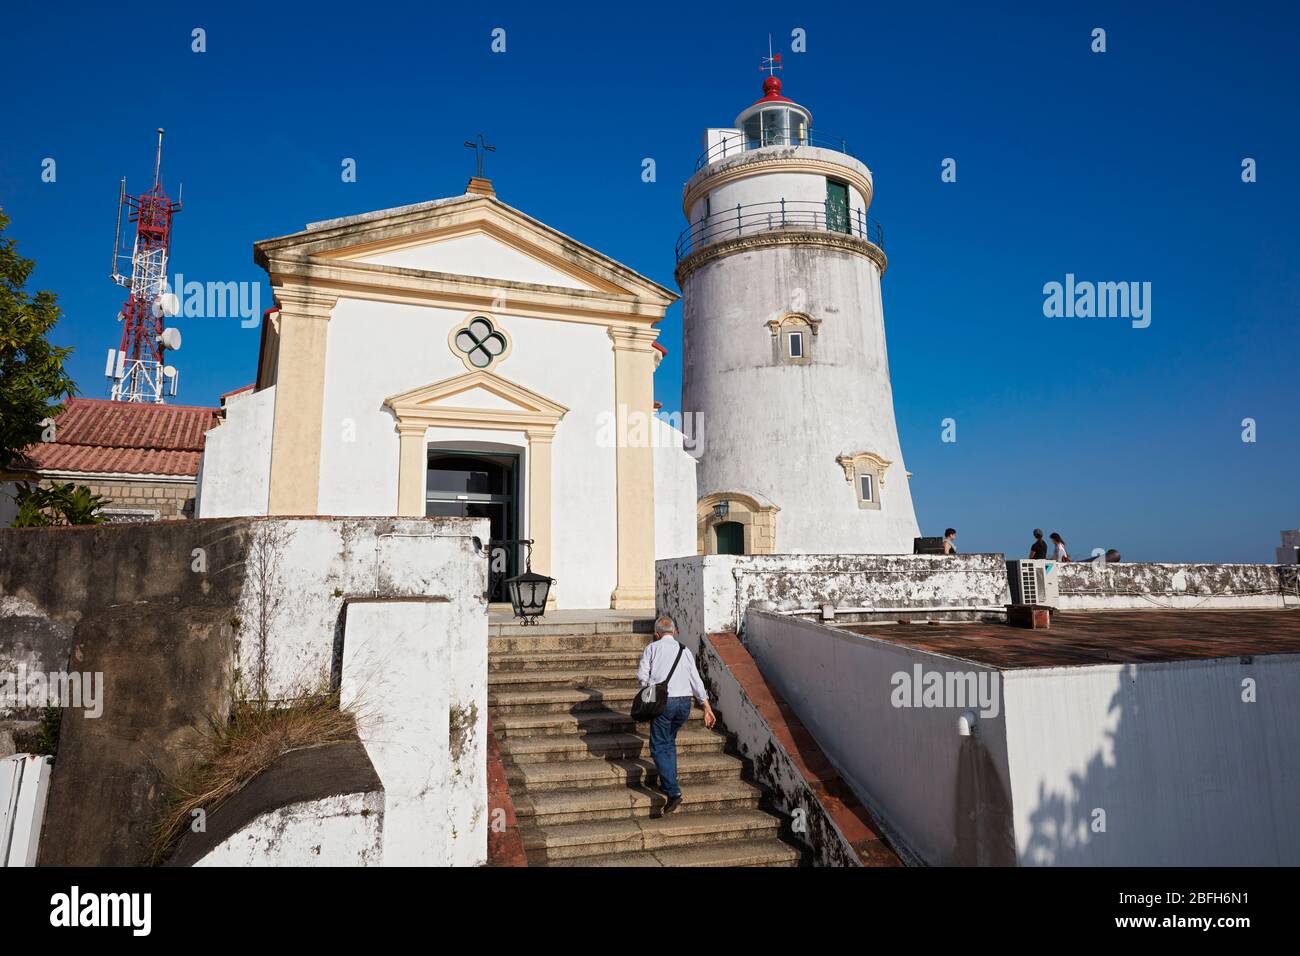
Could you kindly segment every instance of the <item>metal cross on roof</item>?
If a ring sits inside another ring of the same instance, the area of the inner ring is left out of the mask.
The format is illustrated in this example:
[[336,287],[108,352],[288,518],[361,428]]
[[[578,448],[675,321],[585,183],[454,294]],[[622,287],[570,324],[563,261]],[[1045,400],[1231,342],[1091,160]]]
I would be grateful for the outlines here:
[[483,156],[484,152],[495,152],[496,147],[486,144],[483,134],[479,133],[477,143],[473,141],[465,141],[464,146],[468,148],[472,148],[476,150],[477,169],[476,176],[481,179],[484,178]]

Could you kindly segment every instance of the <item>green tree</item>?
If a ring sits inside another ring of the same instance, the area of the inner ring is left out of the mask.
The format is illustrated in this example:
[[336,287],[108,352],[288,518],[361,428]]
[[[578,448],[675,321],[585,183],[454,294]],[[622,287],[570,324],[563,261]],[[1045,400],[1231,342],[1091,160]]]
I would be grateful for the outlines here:
[[41,440],[44,421],[62,411],[62,400],[75,394],[75,384],[63,366],[72,348],[52,346],[47,337],[61,315],[54,292],[42,291],[29,295],[24,288],[36,263],[17,255],[15,240],[3,236],[9,220],[0,210],[0,468],[8,468],[22,448]]
[[14,499],[18,507],[18,513],[12,527],[41,527],[53,525],[82,525],[102,523],[105,519],[98,511],[109,503],[108,499],[93,493],[88,487],[81,485],[52,483],[47,489],[24,482],[18,486]]

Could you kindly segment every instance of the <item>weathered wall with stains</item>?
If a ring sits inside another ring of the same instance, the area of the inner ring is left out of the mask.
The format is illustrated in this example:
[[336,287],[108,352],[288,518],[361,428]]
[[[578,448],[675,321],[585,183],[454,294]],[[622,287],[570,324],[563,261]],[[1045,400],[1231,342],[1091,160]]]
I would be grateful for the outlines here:
[[[144,863],[165,777],[177,769],[192,730],[209,717],[221,718],[234,695],[278,699],[343,683],[348,662],[364,650],[391,675],[407,675],[406,683],[371,700],[392,726],[440,727],[442,752],[460,754],[452,766],[420,754],[423,771],[456,778],[436,826],[456,829],[465,842],[437,862],[482,862],[486,847],[477,830],[486,805],[482,750],[486,669],[486,562],[477,552],[489,529],[485,519],[256,518],[0,531],[0,670],[83,671],[103,673],[103,713],[65,712],[42,844],[42,861],[74,865]],[[376,598],[440,601],[445,610],[437,623],[399,642],[383,627],[354,622],[352,645],[347,641],[345,603]],[[430,648],[447,655],[445,669],[429,669]],[[351,680],[364,720],[367,695]],[[424,691],[404,693],[417,676]]]
[[960,736],[957,723],[964,707],[895,707],[892,701],[895,674],[915,675],[915,668],[946,675],[950,672],[996,674],[995,669],[752,608],[745,629],[746,644],[766,680],[780,693],[903,855],[931,865],[1009,865],[1016,861],[1005,728],[1006,710],[978,718],[978,733]]
[[1060,593],[1057,608],[1077,610],[1175,608],[1268,608],[1300,606],[1300,569],[1295,566],[1256,564],[1176,564],[1072,562],[1057,564],[1056,573]]
[[269,519],[252,520],[245,566],[246,583],[237,602],[239,669],[242,683],[250,693],[263,689],[272,698],[291,695],[296,689],[317,687],[332,676],[337,683],[337,664],[342,646],[345,603],[354,598],[440,597],[462,606],[477,608],[485,618],[486,561],[478,552],[489,536],[486,519],[438,518],[359,518]]
[[975,554],[951,556],[899,555],[722,555],[696,556],[656,562],[657,607],[673,615],[687,644],[697,653],[700,634],[743,630],[744,612],[751,607],[796,614],[813,620],[820,615],[822,604],[834,605],[840,622],[875,618],[1000,619],[1009,600],[1005,561],[1001,554]]
[[216,847],[194,865],[208,867],[254,867],[258,866],[319,867],[380,865],[382,854],[384,794],[380,791],[339,795],[289,805],[263,814]]
[[342,663],[341,701],[358,714],[359,735],[384,785],[385,807],[383,865],[410,866],[482,865],[487,862],[486,688],[488,635],[486,612],[470,615],[463,604],[441,598],[389,598],[348,602]]

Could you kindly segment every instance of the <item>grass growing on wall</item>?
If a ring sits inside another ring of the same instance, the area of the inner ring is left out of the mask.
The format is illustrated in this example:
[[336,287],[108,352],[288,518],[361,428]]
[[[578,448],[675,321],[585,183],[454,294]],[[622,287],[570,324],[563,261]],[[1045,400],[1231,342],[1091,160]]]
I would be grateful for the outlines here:
[[300,749],[348,739],[356,735],[356,716],[352,711],[340,709],[338,691],[298,694],[287,700],[235,699],[228,719],[210,718],[190,746],[183,770],[167,783],[168,795],[155,831],[151,855],[153,865],[160,864],[195,820],[207,817],[283,754]]

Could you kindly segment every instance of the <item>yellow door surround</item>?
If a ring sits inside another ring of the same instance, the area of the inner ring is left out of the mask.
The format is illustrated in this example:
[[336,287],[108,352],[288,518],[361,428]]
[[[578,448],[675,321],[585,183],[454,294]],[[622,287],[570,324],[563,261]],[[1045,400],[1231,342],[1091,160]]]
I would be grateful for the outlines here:
[[[395,415],[399,437],[398,486],[396,513],[400,516],[424,516],[427,463],[426,434],[430,427],[468,428],[524,432],[528,443],[528,535],[533,540],[532,559],[535,572],[551,574],[552,445],[556,427],[569,409],[489,371],[476,371],[404,392],[386,399],[384,404]],[[477,408],[443,404],[449,399],[479,389],[508,402],[512,408]]]

